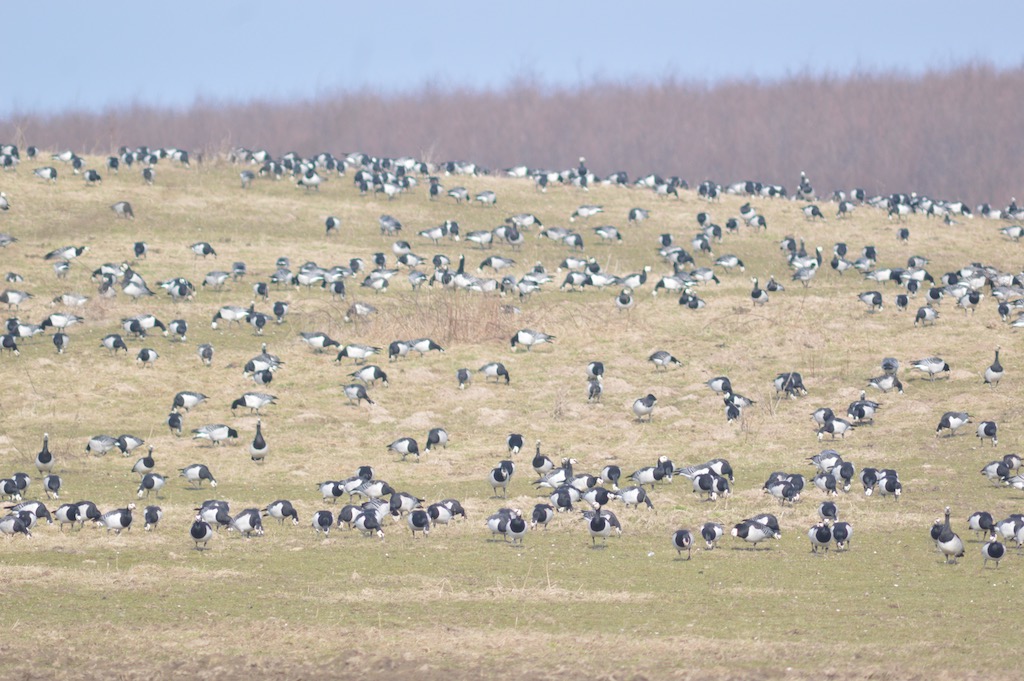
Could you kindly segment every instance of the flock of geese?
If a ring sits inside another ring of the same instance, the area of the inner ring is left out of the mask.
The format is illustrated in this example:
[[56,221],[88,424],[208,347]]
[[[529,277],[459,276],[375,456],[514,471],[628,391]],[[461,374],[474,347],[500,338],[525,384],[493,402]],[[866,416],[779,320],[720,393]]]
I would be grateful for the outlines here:
[[[375,296],[395,285],[403,268],[410,290],[426,286],[515,296],[522,301],[559,283],[540,261],[518,278],[511,273],[527,232],[560,243],[569,253],[558,265],[561,291],[613,288],[615,308],[627,315],[637,304],[637,291],[678,294],[682,309],[699,310],[710,304],[700,290],[747,266],[738,255],[713,251],[743,227],[766,231],[769,222],[753,205],[758,199],[787,198],[804,203],[801,212],[808,223],[827,219],[809,178],[802,172],[796,191],[751,180],[723,186],[706,180],[695,191],[710,207],[697,215],[696,235],[680,244],[673,234],[661,234],[654,247],[668,272],[658,277],[649,264],[634,273],[614,274],[584,251],[591,237],[614,244],[623,241],[623,232],[610,224],[579,231],[545,224],[533,213],[509,214],[495,230],[463,230],[456,219],[417,232],[424,245],[465,240],[475,249],[507,247],[509,255],[487,255],[472,274],[466,270],[466,255],[421,257],[402,236],[403,224],[390,214],[379,216],[380,234],[393,240],[390,256],[382,252],[326,268],[311,261],[294,268],[287,258],[278,259],[270,279],[253,283],[251,305],[220,307],[209,322],[212,329],[250,329],[255,336],[288,320],[289,300],[269,300],[283,285],[323,289],[331,298],[345,299],[354,287]],[[518,507],[501,507],[483,523],[493,536],[517,545],[562,514],[580,518],[594,546],[625,530],[611,505],[621,503],[624,509],[654,508],[653,490],[683,476],[698,497],[712,503],[731,495],[735,475],[729,461],[720,458],[696,465],[675,466],[666,456],[627,474],[616,464],[591,473],[575,470],[575,458],[549,459],[538,440],[530,466],[543,499],[528,514]],[[975,262],[937,278],[927,271],[928,258],[913,255],[904,267],[880,267],[877,247],[834,243],[830,262],[822,245],[808,250],[802,240],[786,235],[779,247],[792,282],[810,288],[826,263],[840,276],[853,269],[880,286],[891,283],[899,292],[887,298],[900,310],[920,295],[925,302],[914,315],[914,326],[941,324],[938,309],[946,299],[970,315],[993,299],[999,318],[1014,327],[1024,326],[1024,277]],[[410,158],[376,158],[364,154],[273,157],[264,150],[234,149],[228,160],[247,166],[239,174],[242,189],[255,192],[258,182],[292,178],[298,188],[317,192],[329,178],[349,177],[360,194],[378,194],[396,202],[426,180],[428,200],[478,205],[496,211],[500,197],[492,190],[471,193],[461,185],[445,187],[443,182],[487,172],[473,163],[451,162],[435,166]],[[414,538],[468,515],[459,500],[450,497],[431,503],[377,478],[372,465],[362,465],[348,478],[318,482],[315,489],[326,504],[348,497],[339,511],[320,509],[307,518],[315,533],[327,537],[334,528],[347,528],[382,539],[391,522],[402,520]],[[88,522],[118,534],[141,521],[147,531],[158,529],[164,511],[150,503],[139,512],[134,503],[104,513],[89,500],[61,504],[52,511],[34,492],[30,475],[18,471],[0,480],[0,495],[11,503],[0,523],[0,534],[30,536],[40,522],[81,529]],[[831,448],[808,459],[816,471],[810,483],[826,497],[807,533],[811,551],[849,550],[854,532],[833,500],[859,482],[865,496],[900,499],[903,488],[895,469],[856,466]],[[314,354],[333,353],[337,363],[352,362],[351,382],[341,388],[350,405],[375,404],[369,393],[377,383],[388,386],[388,374],[373,360],[386,354],[389,362],[446,350],[431,338],[397,339],[385,347],[337,341],[322,331],[302,331],[296,335]],[[133,264],[103,264],[92,273],[98,297],[139,301],[163,294],[180,303],[241,280],[250,272],[243,261],[208,273],[199,283],[180,276],[150,285]],[[71,175],[90,185],[137,166],[144,184],[157,183],[156,166],[165,161],[187,168],[202,156],[177,149],[122,148],[98,169],[70,150],[52,154],[53,165],[36,167],[33,175],[54,184]],[[205,549],[222,528],[247,537],[264,535],[264,519],[302,523],[292,501],[283,499],[239,510],[216,498],[198,505],[188,534],[196,549]],[[941,217],[948,225],[975,216],[967,205],[909,194],[870,197],[857,189],[831,195],[836,220],[849,220],[857,211],[880,210],[899,225],[897,235],[904,242],[911,236],[904,220],[912,214]],[[681,178],[649,175],[630,183],[625,172],[595,177],[581,157],[578,166],[564,171],[541,171],[519,166],[503,170],[505,177],[531,178],[540,193],[560,184],[586,191],[595,186],[633,186],[665,197],[690,188]],[[35,324],[11,316],[0,335],[0,349],[16,357],[31,338],[49,333],[58,356],[71,348],[69,329],[86,321],[74,311],[85,308],[90,296],[68,291],[52,301],[63,308]],[[150,313],[123,318],[119,328],[103,336],[94,350],[129,353],[128,341],[144,343],[156,332],[185,343],[191,326],[206,321],[183,317],[165,323]],[[819,439],[836,440],[879,417],[882,407],[863,390],[844,412],[825,406],[810,412]],[[259,416],[279,400],[266,390],[285,363],[264,345],[242,372],[255,386],[230,404],[232,414],[241,409]],[[967,527],[987,538],[981,549],[984,564],[1001,561],[1008,541],[1024,547],[1024,514],[996,521],[989,512],[971,514]],[[782,538],[778,517],[765,512],[734,523],[730,536],[754,546]],[[525,436],[512,432],[505,441],[509,455],[485,474],[495,498],[506,498]],[[669,534],[673,550],[689,559],[695,540],[714,550],[727,531],[721,523],[709,521],[696,530],[681,528]],[[138,500],[158,499],[170,479],[160,472],[151,446],[129,469],[139,477]],[[775,471],[763,485],[763,492],[783,507],[799,502],[808,482],[802,473]],[[405,461],[449,446],[449,431],[434,426],[422,443],[406,435],[385,446]],[[63,484],[46,434],[34,462],[46,500],[60,501]],[[722,401],[726,421],[737,421],[755,401],[738,393],[726,375],[707,380],[707,387]],[[165,425],[177,436],[185,432],[185,420],[209,398],[196,390],[175,393]],[[930,531],[938,552],[953,563],[966,552],[946,510]],[[96,435],[85,444],[85,452],[99,456],[115,450],[127,458],[146,443],[141,437]],[[1024,490],[1020,457],[1008,455],[981,470],[992,483]],[[464,389],[476,376],[509,386],[513,378],[501,361],[456,370],[457,388]],[[60,281],[89,250],[88,244],[63,246],[42,255]],[[0,301],[16,314],[35,297],[19,274],[10,271]],[[242,437],[238,430],[222,422],[191,427],[192,439],[209,441],[211,448]],[[863,387],[902,394],[899,360],[884,358],[880,374]],[[773,276],[752,279],[751,304],[760,308],[785,293],[785,286]],[[804,399],[809,393],[801,373],[778,373],[772,385],[778,398]],[[177,471],[186,485],[214,490],[219,483],[208,465],[196,462]],[[523,327],[509,339],[509,351],[558,343],[554,335]],[[723,194],[749,197],[737,214],[716,225],[710,210]],[[602,400],[605,363],[593,360],[585,366],[588,402]],[[950,375],[950,365],[939,356],[905,362],[931,380]],[[935,432],[951,436],[974,419],[966,410],[943,413]],[[981,205],[976,213],[987,220],[1024,220],[1024,210],[1013,201],[1004,210]],[[648,392],[631,403],[637,423],[653,421],[659,398]],[[270,450],[259,419],[247,450],[253,462],[262,463]],[[658,349],[647,358],[657,372],[668,372],[682,363],[668,351]],[[582,204],[567,217],[569,223],[585,223],[605,213],[603,205]],[[996,387],[1005,375],[998,347],[991,365],[979,372],[985,384]],[[871,314],[883,310],[887,297],[875,289],[857,296]],[[17,146],[1,145],[0,166],[14,172],[22,158]],[[347,309],[346,322],[368,319],[377,309],[358,300]],[[998,423],[986,419],[977,423],[976,436],[997,446]],[[142,369],[162,360],[155,347],[142,346],[134,356]],[[215,245],[204,241],[188,245],[195,259],[218,258]],[[195,354],[210,367],[217,352],[212,344],[199,344]],[[117,219],[136,219],[129,201],[110,206]],[[648,220],[650,210],[636,206],[625,216],[630,225]],[[17,211],[19,198],[0,191],[0,211]],[[327,238],[349,227],[331,215],[324,221]],[[1024,234],[1024,226],[1007,225],[999,233],[1016,243]],[[147,243],[126,244],[136,261],[147,258]],[[0,248],[16,245],[19,237],[3,233]],[[42,152],[29,146],[25,157],[38,163]],[[712,257],[711,266],[697,266],[694,255]]]

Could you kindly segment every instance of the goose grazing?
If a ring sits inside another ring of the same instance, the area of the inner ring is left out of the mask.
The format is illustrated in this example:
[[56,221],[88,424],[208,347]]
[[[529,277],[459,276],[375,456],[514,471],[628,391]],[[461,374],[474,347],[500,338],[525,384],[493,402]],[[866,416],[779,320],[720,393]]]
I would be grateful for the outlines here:
[[47,180],[53,183],[57,182],[58,175],[57,170],[51,166],[34,169],[33,174],[41,179]]
[[325,538],[329,537],[330,530],[334,523],[334,517],[332,511],[320,510],[313,513],[311,524],[317,535],[323,534]]
[[811,419],[820,426],[822,426],[835,419],[834,411],[828,407],[820,407],[810,414]]
[[35,466],[40,473],[48,473],[52,471],[55,464],[54,458],[48,447],[48,433],[44,433],[42,449],[37,454],[35,460]]
[[795,398],[801,395],[807,396],[808,392],[803,383],[801,374],[797,372],[785,372],[777,375],[773,383],[777,394],[784,393],[791,398]]
[[212,245],[207,242],[195,242],[189,246],[190,250],[194,253],[195,257],[206,257],[211,255],[216,258],[217,254]]
[[921,326],[925,326],[929,323],[934,324],[939,316],[939,312],[929,305],[918,308],[915,318],[914,324],[915,328],[920,324]]
[[262,525],[261,515],[259,510],[255,508],[250,508],[244,510],[232,519],[228,529],[239,532],[243,537],[248,538],[254,534],[258,536],[263,536],[264,532]]
[[385,449],[396,452],[402,456],[403,462],[408,455],[412,454],[416,456],[418,461],[420,454],[418,444],[414,438],[406,437],[402,437],[389,444]]
[[14,513],[6,516],[0,519],[0,533],[10,536],[17,534],[22,534],[29,538],[33,538],[31,532],[28,526],[21,517],[20,514]]
[[768,296],[768,292],[759,287],[759,281],[756,277],[751,279],[753,286],[750,294],[753,305],[757,306],[761,306],[767,303],[769,298]]
[[85,451],[88,453],[92,453],[98,456],[103,455],[112,449],[117,446],[117,439],[108,435],[98,435],[91,438],[88,442]]
[[122,350],[127,353],[127,347],[121,336],[117,334],[111,334],[101,339],[101,346],[109,350],[112,355],[116,353],[118,350]]
[[449,433],[443,428],[432,428],[428,433],[424,450],[424,454],[429,454],[432,449],[439,447],[446,449],[449,441]]
[[52,336],[52,341],[58,353],[62,355],[69,345],[69,337],[66,333],[58,332]]
[[261,409],[269,405],[276,404],[276,396],[264,393],[256,392],[247,392],[231,403],[231,410],[233,411],[238,408],[248,408],[250,412],[259,415]]
[[138,498],[149,497],[150,494],[155,492],[158,499],[162,498],[158,492],[166,483],[166,479],[162,476],[156,473],[147,473],[142,476],[137,493]]
[[531,515],[531,529],[536,529],[537,525],[541,525],[546,531],[548,523],[554,518],[555,511],[553,507],[549,504],[544,503],[536,504]]
[[1003,376],[1004,370],[999,359],[1000,347],[995,348],[995,357],[993,363],[984,371],[984,384],[988,384],[996,387]]
[[1010,469],[1007,465],[1004,460],[990,462],[979,472],[996,485],[1004,484],[1008,483],[1010,476]]
[[834,418],[822,425],[817,434],[818,441],[821,441],[826,434],[831,435],[832,441],[838,435],[845,439],[845,434],[854,428],[854,424],[842,418]]
[[877,291],[869,291],[858,294],[858,297],[861,302],[867,305],[869,314],[883,310],[883,305],[882,294]]
[[327,334],[320,332],[300,332],[298,337],[317,353],[321,353],[328,348],[333,347],[340,347],[340,343],[330,338]]
[[861,391],[859,400],[853,402],[849,405],[847,413],[848,418],[852,419],[858,424],[874,424],[874,416],[880,406],[879,403],[866,399],[866,391]]
[[692,476],[692,483],[693,493],[699,495],[708,494],[708,501],[716,501],[720,495],[724,497],[731,495],[728,480],[714,472],[709,470],[708,472],[699,473]]
[[930,381],[934,381],[935,375],[942,372],[946,372],[948,378],[951,374],[950,366],[942,359],[938,357],[929,357],[922,359],[908,362],[912,368],[922,371],[928,374]]
[[376,403],[369,398],[366,388],[360,384],[351,384],[343,386],[343,392],[349,401],[349,405],[358,406],[364,399],[369,405],[373,405]]
[[835,503],[830,501],[825,501],[820,504],[817,510],[822,521],[828,521],[837,522],[838,520],[839,512]]
[[148,348],[142,348],[137,355],[137,360],[143,368],[151,365],[159,358],[159,354],[155,350]]
[[[517,433],[510,433],[506,439],[506,443],[509,455],[515,455],[519,453],[524,445],[524,439],[522,435]],[[538,452],[540,443],[538,440],[537,444]]]
[[132,511],[136,507],[134,503],[130,503],[124,508],[118,509],[110,511],[104,514],[96,521],[99,526],[107,528],[107,532],[113,531],[118,535],[124,530],[130,529],[133,520]]
[[64,504],[57,508],[53,515],[58,520],[58,528],[62,533],[64,525],[69,524],[73,526],[78,520],[78,507],[74,504]]
[[410,511],[407,517],[407,523],[415,539],[416,533],[419,532],[425,537],[429,536],[431,521],[429,513],[421,509],[415,509]]
[[180,470],[180,477],[184,477],[187,481],[198,489],[202,487],[202,483],[205,479],[210,482],[210,488],[217,488],[217,483],[206,464],[192,464]]
[[950,521],[950,508],[946,506],[945,513],[945,519],[936,541],[938,548],[945,558],[945,562],[956,564],[958,558],[964,556],[964,544],[958,535],[951,530]]
[[1005,555],[1005,546],[997,540],[994,532],[988,541],[982,546],[981,551],[983,559],[983,567],[987,567],[987,562],[992,559],[998,569],[999,562]]
[[687,529],[679,529],[672,534],[672,545],[677,551],[677,558],[680,558],[683,550],[687,551],[687,560],[691,560],[691,550],[693,539],[691,532]]
[[977,437],[983,441],[986,439],[991,439],[992,445],[996,446],[998,443],[997,437],[998,427],[995,421],[984,421],[978,424],[976,433]]
[[943,414],[935,431],[936,437],[944,430],[949,430],[949,437],[954,436],[957,430],[964,425],[971,423],[970,417],[967,412],[955,412],[951,411]]
[[812,553],[817,553],[820,547],[827,553],[832,538],[832,531],[825,521],[820,521],[812,526],[808,532],[808,536],[811,542],[812,549]]
[[461,368],[456,371],[456,377],[459,384],[459,389],[464,390],[471,380],[471,374],[469,368]]
[[171,432],[178,436],[182,435],[183,425],[183,420],[181,414],[176,411],[172,411],[168,416],[166,422]]
[[756,549],[757,544],[772,538],[777,539],[781,539],[781,533],[758,519],[748,519],[742,521],[733,527],[731,531],[731,535],[752,544],[752,548]]
[[663,350],[659,350],[654,352],[648,357],[648,361],[654,364],[656,369],[666,369],[671,365],[681,366],[683,364],[669,352]]
[[903,385],[894,374],[888,374],[874,378],[868,380],[868,386],[880,389],[884,394],[890,391],[896,389],[899,394],[903,394]]
[[846,522],[836,522],[832,527],[832,538],[836,544],[836,550],[840,551],[848,549],[850,542],[852,538],[853,530],[852,526]]
[[570,216],[569,221],[574,222],[577,217],[587,219],[596,215],[604,212],[603,207],[598,205],[581,205]]
[[229,439],[238,439],[238,431],[223,424],[209,424],[193,430],[193,439],[206,439],[210,441],[212,446],[216,446]]
[[520,330],[511,338],[510,343],[511,349],[515,352],[517,345],[521,345],[525,347],[529,350],[535,345],[552,342],[555,338],[554,336],[524,328]]
[[644,397],[639,398],[635,400],[632,406],[633,413],[636,415],[638,422],[642,422],[645,415],[649,423],[652,420],[654,407],[657,399],[653,394],[649,394]]
[[718,542],[724,534],[724,529],[721,524],[710,522],[706,522],[701,529],[701,537],[705,540],[707,550],[713,550],[716,546]]
[[991,513],[984,511],[980,511],[972,514],[968,519],[968,526],[973,532],[991,535],[995,530],[995,523]]
[[501,378],[504,378],[506,386],[510,384],[510,377],[509,373],[503,364],[499,362],[492,362],[486,364],[477,371],[484,374],[485,378],[494,378],[496,383],[500,381]]

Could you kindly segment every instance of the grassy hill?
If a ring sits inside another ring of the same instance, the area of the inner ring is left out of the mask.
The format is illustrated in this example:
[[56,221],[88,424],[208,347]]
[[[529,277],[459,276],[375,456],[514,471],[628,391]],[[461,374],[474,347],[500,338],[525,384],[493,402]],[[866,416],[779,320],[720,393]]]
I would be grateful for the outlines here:
[[[90,187],[64,167],[53,185],[32,176],[29,162],[0,179],[13,207],[0,217],[0,230],[19,240],[0,252],[0,272],[18,272],[34,298],[10,314],[35,324],[57,309],[49,301],[67,290],[90,295],[66,354],[57,356],[48,336],[22,342],[20,357],[0,357],[0,476],[30,472],[29,499],[43,496],[32,462],[46,431],[65,485],[59,502],[90,499],[104,509],[158,502],[165,514],[156,530],[109,534],[95,527],[59,532],[55,524],[0,543],[0,591],[10,629],[0,647],[11,671],[65,676],[304,676],[409,673],[421,678],[502,674],[529,677],[581,672],[590,677],[907,677],[1014,676],[992,653],[1020,621],[1013,595],[1023,567],[1016,550],[997,568],[982,569],[979,543],[965,527],[968,514],[985,508],[998,518],[1022,511],[1020,491],[994,487],[977,471],[1021,444],[1019,342],[988,296],[973,316],[945,301],[935,326],[913,327],[920,294],[903,313],[892,304],[896,289],[828,268],[833,242],[877,246],[880,266],[903,267],[910,255],[927,256],[933,277],[975,262],[1020,272],[1020,246],[999,235],[998,223],[976,219],[954,227],[915,215],[905,244],[883,212],[860,206],[852,219],[807,222],[797,202],[757,199],[753,204],[768,220],[767,232],[743,228],[713,248],[743,258],[746,272],[716,270],[722,282],[697,288],[708,307],[691,312],[670,295],[651,296],[654,281],[672,270],[657,254],[658,234],[670,233],[688,250],[702,210],[724,225],[743,201],[732,196],[710,206],[690,191],[669,199],[638,188],[536,189],[529,180],[445,177],[445,185],[497,192],[496,207],[429,201],[423,186],[394,200],[360,195],[348,178],[333,177],[318,193],[262,178],[242,191],[237,166],[216,162],[184,170],[162,163],[151,187],[132,169]],[[527,300],[434,287],[412,292],[402,272],[381,295],[348,280],[348,299],[336,302],[322,289],[271,286],[270,301],[290,301],[290,315],[258,337],[248,325],[209,327],[221,305],[250,305],[255,281],[267,281],[279,256],[328,267],[381,251],[395,259],[376,222],[383,212],[398,218],[416,254],[466,255],[467,271],[494,253],[515,258],[517,277],[541,261],[555,280]],[[737,473],[731,498],[700,502],[683,477],[652,491],[653,510],[613,506],[624,532],[595,550],[580,515],[558,515],[547,530],[528,532],[522,548],[491,539],[483,521],[503,505],[530,511],[541,500],[529,462],[536,439],[550,457],[574,456],[579,472],[616,464],[627,474],[666,455],[679,466],[725,456]],[[470,518],[414,540],[403,521],[386,526],[384,542],[337,529],[324,541],[308,526],[312,512],[324,508],[316,483],[349,477],[364,463],[395,488],[431,501],[460,498]],[[850,551],[813,555],[806,535],[824,495],[809,485],[800,503],[782,508],[760,488],[773,470],[814,474],[806,459],[831,445],[855,465],[896,468],[904,487],[901,499],[865,497],[859,484],[837,499],[842,518],[856,528]],[[619,289],[559,292],[566,247],[530,232],[521,250],[421,239],[415,232],[451,218],[467,231],[492,229],[519,211],[582,232],[586,254],[617,275],[653,268],[633,310],[620,313],[612,302]],[[375,405],[350,406],[341,391],[356,366],[310,350],[297,336],[300,331],[323,331],[338,340],[386,347],[391,340],[430,336],[446,350],[382,365],[391,384],[368,389]],[[196,505],[208,498],[226,499],[234,512],[290,498],[300,514],[298,528],[267,519],[265,537],[246,540],[222,530],[205,553],[194,551],[188,533]],[[883,404],[875,425],[856,428],[845,440],[818,442],[810,412],[827,405],[843,416],[887,355],[901,359],[905,394],[868,394]],[[732,537],[681,562],[669,542],[672,531],[713,520],[730,526],[760,511],[778,514],[783,537],[752,549]],[[160,501],[139,501],[133,456],[86,454],[87,439],[101,433],[143,436],[168,480]],[[126,317],[145,312],[190,323],[186,343],[152,335],[113,357],[98,342]],[[128,261],[159,295],[139,302],[98,296],[90,274],[98,265]],[[787,234],[824,247],[827,262],[806,290],[790,278],[779,240]],[[230,401],[254,388],[279,396],[261,417],[270,452],[265,465],[251,463],[247,450],[257,416],[229,410]],[[941,414],[952,409],[1000,423],[999,446],[980,443],[969,425],[954,437],[934,437]],[[945,566],[927,532],[947,504],[968,552],[958,566]],[[507,499],[494,499],[485,476],[506,454],[505,437],[515,431],[526,439]],[[452,443],[417,460],[402,461],[385,446],[402,435],[423,440],[435,425],[448,429]],[[726,423],[721,399],[703,384],[717,375],[728,375],[737,391],[757,401],[738,422]],[[264,343],[286,363],[269,387],[257,388],[241,369]],[[174,437],[164,421],[179,390],[201,391],[210,399],[184,416],[186,437]],[[215,448],[187,437],[190,428],[222,422],[240,430],[239,443]],[[487,383],[480,374],[461,392],[454,371],[505,362],[512,384]],[[217,291],[199,285],[206,272],[244,260],[250,275]],[[750,277],[773,275],[788,287],[761,309],[750,305]],[[777,398],[771,381],[782,371],[801,371],[810,395],[794,400]],[[66,245],[90,246],[59,281],[43,254]],[[522,326],[553,334],[554,344],[512,353],[508,340]],[[950,377],[930,382],[905,362],[932,354],[950,363]],[[177,471],[190,463],[207,463],[220,486],[192,490]],[[607,365],[602,401],[588,404],[584,366],[593,359]],[[155,285],[177,275],[197,284],[195,300],[176,304]],[[659,398],[651,424],[637,424],[629,405],[649,391]],[[1008,375],[995,390],[981,380],[999,344]],[[367,323],[344,323],[345,310],[357,299],[379,308]],[[646,359],[658,348],[672,352],[683,365],[659,372]],[[869,315],[856,294],[881,289],[885,310]],[[569,215],[581,204],[603,204],[605,214],[570,224]],[[618,225],[622,243],[599,243],[592,226]],[[140,347],[154,347],[162,357],[146,370],[133,360]],[[109,205],[130,200],[137,219],[117,220]],[[199,342],[215,345],[213,367],[204,367],[195,353]],[[210,241],[218,258],[197,259],[188,245]],[[650,208],[649,221],[627,225],[628,209]],[[342,218],[340,233],[324,236],[327,215]],[[149,257],[133,262],[132,242],[148,243]],[[698,267],[714,259],[694,253]]]

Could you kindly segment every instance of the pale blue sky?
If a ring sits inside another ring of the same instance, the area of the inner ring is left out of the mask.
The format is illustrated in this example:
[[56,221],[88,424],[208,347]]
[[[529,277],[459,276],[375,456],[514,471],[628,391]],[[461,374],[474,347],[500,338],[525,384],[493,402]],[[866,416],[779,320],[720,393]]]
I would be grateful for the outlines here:
[[889,1],[831,2],[664,2],[660,0],[564,2],[496,2],[480,1],[358,2],[233,0],[229,1],[101,2],[3,2],[2,55],[6,66],[0,89],[0,117],[19,112],[53,113],[72,108],[95,109],[134,102],[184,108],[200,97],[218,100],[305,98],[364,87],[390,91],[414,90],[427,81],[450,87],[499,88],[521,74],[531,74],[549,85],[574,86],[596,80],[659,80],[667,76],[706,82],[755,76],[773,79],[800,72],[845,74],[852,71],[893,70],[915,73],[979,59],[1004,68],[1022,65],[1024,50],[1013,36],[1024,23],[1024,2]]

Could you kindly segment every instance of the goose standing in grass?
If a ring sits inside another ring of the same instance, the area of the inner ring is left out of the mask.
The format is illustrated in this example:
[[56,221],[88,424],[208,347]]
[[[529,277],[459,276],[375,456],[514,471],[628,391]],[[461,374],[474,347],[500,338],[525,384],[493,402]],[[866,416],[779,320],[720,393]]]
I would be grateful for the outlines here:
[[950,508],[946,506],[945,513],[945,519],[938,536],[936,540],[938,548],[945,558],[947,564],[951,562],[956,564],[958,558],[964,556],[964,546],[963,542],[957,534],[951,529],[950,522]]
[[521,345],[532,351],[533,346],[554,341],[555,337],[548,334],[525,328],[520,330],[511,338],[510,343],[511,348],[514,352],[518,344]]
[[980,511],[972,514],[968,519],[968,528],[976,533],[991,535],[995,530],[995,523],[991,513],[984,511]]
[[596,538],[601,537],[606,545],[608,537],[614,532],[621,537],[622,532],[622,528],[620,523],[615,514],[610,511],[599,508],[591,512],[584,512],[584,518],[588,520],[588,529],[589,533],[592,538],[592,546],[596,546]]
[[691,560],[691,554],[693,539],[691,532],[687,529],[679,529],[672,534],[672,546],[677,552],[677,558],[680,558],[683,550],[687,551],[687,560]]
[[812,553],[817,553],[819,548],[822,548],[826,553],[832,540],[832,533],[831,529],[823,519],[809,529],[808,534],[812,548]]
[[950,366],[942,359],[938,357],[930,357],[918,360],[914,360],[907,363],[913,368],[925,372],[929,377],[929,381],[934,381],[935,375],[942,372],[946,372],[948,378],[950,375]]
[[153,456],[153,446],[149,446],[147,455],[137,460],[131,469],[133,473],[137,473],[141,476],[151,472],[155,469],[155,460]]
[[954,436],[957,430],[964,425],[971,423],[970,417],[967,412],[958,412],[950,411],[943,414],[935,431],[936,436],[940,435],[943,430],[949,430],[949,437]]
[[501,461],[498,466],[492,469],[488,475],[488,481],[492,488],[496,498],[498,488],[502,489],[502,497],[507,497],[507,487],[514,473],[515,465],[512,461]]
[[832,538],[835,542],[837,551],[847,550],[853,534],[853,528],[848,522],[836,522],[832,527]]
[[632,288],[626,287],[618,294],[615,300],[616,307],[620,312],[629,310],[635,306],[635,299]]
[[42,448],[37,454],[35,458],[35,466],[40,474],[44,473],[48,473],[52,471],[55,464],[55,460],[48,446],[49,433],[44,433]]
[[1004,370],[999,359],[1000,347],[995,348],[995,357],[993,363],[984,371],[984,384],[988,384],[996,387],[1003,376]]
[[752,302],[754,306],[762,306],[767,303],[769,299],[768,292],[759,287],[759,281],[756,277],[751,279],[753,286],[750,295]]
[[987,563],[990,559],[995,562],[997,569],[1000,561],[1005,555],[1005,546],[997,540],[994,532],[982,547],[981,552],[983,559],[983,568],[987,567]]

